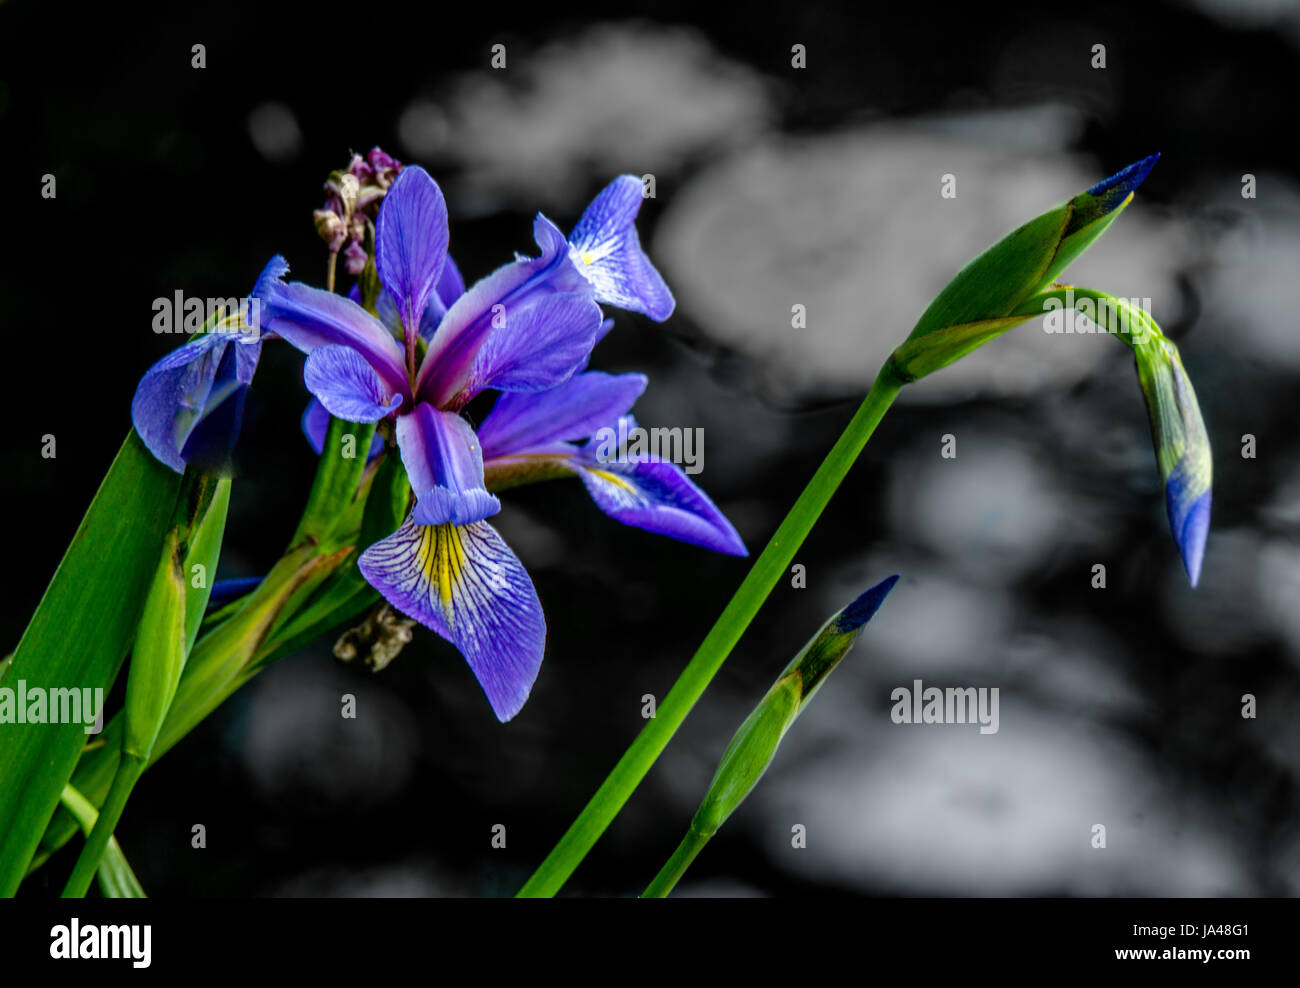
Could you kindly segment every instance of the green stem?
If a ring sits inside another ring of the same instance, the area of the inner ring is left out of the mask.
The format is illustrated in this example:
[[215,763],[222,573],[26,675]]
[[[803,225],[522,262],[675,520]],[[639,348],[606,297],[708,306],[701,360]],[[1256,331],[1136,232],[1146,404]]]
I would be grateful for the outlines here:
[[84,897],[99,867],[100,861],[117,825],[131,792],[147,764],[144,759],[124,753],[104,803],[73,870],[62,893],[62,897]]
[[642,893],[640,898],[663,898],[669,895],[695,858],[707,843],[708,837],[699,834],[691,827],[673,854]]
[[864,401],[757,560],[691,660],[661,704],[571,826],[518,894],[522,896],[550,897],[559,890],[624,805],[673,736],[790,565],[794,557],[904,383],[890,360],[883,366]]

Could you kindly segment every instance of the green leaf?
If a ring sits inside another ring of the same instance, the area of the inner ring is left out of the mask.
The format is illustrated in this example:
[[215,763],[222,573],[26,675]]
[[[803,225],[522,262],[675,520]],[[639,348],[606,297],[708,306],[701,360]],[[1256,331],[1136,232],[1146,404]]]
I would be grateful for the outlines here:
[[[25,680],[29,688],[110,688],[133,637],[148,585],[177,495],[180,476],[154,458],[132,430],[112,464],[19,643],[5,680],[8,686]],[[19,884],[87,740],[83,724],[5,724],[0,757],[0,896],[12,896]]]
[[[323,632],[355,617],[371,606],[378,597],[356,570],[353,545],[325,553],[313,538],[299,538],[257,589],[220,609],[223,619],[206,625],[190,653],[175,696],[149,761],[155,761],[263,666]],[[405,516],[409,490],[399,457],[390,453],[378,467],[372,482],[360,484],[363,492],[383,492],[383,496],[365,498],[362,531],[390,534]],[[99,739],[104,743],[84,752],[72,780],[92,801],[105,799],[121,760],[123,720],[121,712],[110,721]],[[59,812],[40,841],[40,853],[27,871],[36,869],[75,834],[76,824],[70,815]],[[320,490],[349,488],[323,479],[324,474],[335,476],[344,464],[361,480],[365,457],[352,460],[340,457],[320,464],[313,499]],[[201,525],[187,560],[197,559],[203,538]],[[206,518],[213,519],[223,497],[219,487]],[[340,437],[350,426],[336,419],[337,432]],[[312,523],[316,533],[337,526]],[[343,536],[336,530],[328,535],[331,544]],[[187,625],[192,614],[187,598]]]
[[[99,863],[98,878],[102,893],[107,898],[147,898],[142,887],[127,861],[115,836],[109,839],[106,849]],[[62,803],[76,818],[84,833],[89,835],[98,819],[98,814],[95,808],[83,795],[70,785],[65,785],[61,797]]]
[[[150,756],[151,763],[159,758],[250,677],[258,656],[265,654],[268,636],[291,600],[309,584],[333,573],[345,557],[346,549],[324,557],[310,541],[287,552],[257,588],[241,600],[240,608],[232,617],[198,639],[187,660],[177,691]],[[73,785],[93,801],[104,801],[122,758],[123,712],[119,712],[107,725],[100,738],[104,744],[85,750],[73,776]],[[75,823],[70,816],[62,815],[52,822],[41,842],[41,854],[32,867],[38,866],[75,833]]]

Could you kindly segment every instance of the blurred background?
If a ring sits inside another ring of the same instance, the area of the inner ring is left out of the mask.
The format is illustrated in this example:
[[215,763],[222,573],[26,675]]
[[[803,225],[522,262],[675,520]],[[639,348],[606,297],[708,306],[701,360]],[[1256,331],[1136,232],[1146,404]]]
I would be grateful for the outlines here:
[[[0,636],[12,649],[126,430],[136,380],[178,341],[150,331],[155,297],[244,295],[271,254],[284,253],[298,278],[323,284],[326,254],[311,225],[326,174],[374,145],[431,170],[448,196],[454,257],[470,281],[532,247],[531,218],[539,208],[568,230],[601,186],[621,171],[657,178],[637,226],[680,305],[663,327],[621,312],[593,367],[649,374],[640,424],[704,429],[704,486],[757,554],[849,418],[882,361],[960,265],[1011,228],[1153,150],[1164,154],[1135,203],[1069,275],[1072,282],[1145,299],[1182,352],[1215,447],[1214,517],[1200,588],[1189,589],[1169,531],[1144,408],[1128,348],[1093,336],[1047,336],[1032,322],[904,392],[799,555],[808,586],[781,585],[657,766],[570,883],[567,894],[635,895],[675,847],[731,733],[793,653],[831,612],[892,571],[904,577],[855,650],[790,733],[767,777],[688,872],[679,895],[1300,895],[1300,449],[1295,436],[1300,339],[1291,292],[1300,260],[1300,147],[1288,140],[1300,55],[1300,6],[1288,0],[1199,0],[1179,3],[1096,3],[1058,14],[1030,1],[938,11],[918,5],[478,5],[273,13],[263,4],[91,14],[50,4],[0,5],[0,128],[8,222],[0,284],[9,426],[2,432],[9,548]],[[426,630],[380,675],[333,659],[330,637],[280,663],[234,697],[145,777],[117,835],[153,896],[512,894],[562,833],[641,726],[644,693],[662,698],[747,570],[747,563],[617,525],[572,481],[510,491],[496,525],[533,575],[550,624],[547,658],[529,704],[510,725],[498,724],[459,654]],[[315,460],[297,425],[307,399],[298,352],[268,345],[250,400],[221,576],[260,576],[281,553],[306,495]],[[1000,730],[892,724],[890,692],[918,678],[926,685],[1000,688]],[[24,887],[27,894],[56,894],[73,860],[66,852]],[[340,719],[339,696],[356,694],[358,718]],[[207,827],[207,850],[190,849],[192,824]],[[43,174],[57,176],[57,199],[40,199]],[[38,455],[45,433],[57,436],[57,460]],[[493,825],[507,826],[507,848],[490,848]],[[1095,563],[1107,566],[1107,589],[1090,587]],[[806,305],[807,328],[791,328],[793,304]],[[206,69],[191,68],[192,45],[206,46]],[[957,459],[939,457],[947,433],[957,437]],[[489,68],[494,44],[505,45],[506,68]],[[943,175],[956,177],[956,199],[939,196]],[[793,825],[806,826],[807,848],[791,848]],[[1257,697],[1258,717],[1242,719],[1245,693]],[[1106,826],[1107,848],[1091,847],[1093,825]]]

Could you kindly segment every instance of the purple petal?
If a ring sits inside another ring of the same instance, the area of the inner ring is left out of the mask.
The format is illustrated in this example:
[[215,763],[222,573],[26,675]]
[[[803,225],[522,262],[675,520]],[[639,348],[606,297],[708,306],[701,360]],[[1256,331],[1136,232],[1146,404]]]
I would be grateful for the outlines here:
[[[229,448],[237,437],[242,415],[243,391],[254,376],[261,350],[261,300],[267,286],[288,271],[286,262],[278,254],[267,263],[255,284],[252,296],[258,303],[231,315],[215,330],[195,338],[154,364],[142,377],[132,403],[133,425],[145,444],[160,461],[181,472],[187,463],[186,446],[194,436],[192,452],[197,457],[217,457],[217,466],[228,465]],[[235,401],[209,422],[199,437],[194,437],[196,426],[233,396]],[[244,318],[258,312],[250,326]]]
[[[611,318],[606,318],[602,322],[595,336],[593,344],[593,348],[603,340],[613,328],[615,321]],[[585,370],[590,361],[590,353],[587,360],[579,370]]]
[[509,391],[535,391],[552,388],[567,381],[586,364],[601,324],[601,313],[598,305],[589,297],[576,293],[558,293],[534,298],[518,308],[505,308],[496,327],[486,336],[476,356],[464,390],[467,399],[487,388]]
[[262,330],[276,333],[302,352],[308,353],[321,346],[340,345],[352,347],[379,373],[392,392],[409,396],[409,383],[406,374],[402,347],[383,324],[351,299],[298,282],[288,283],[272,278],[263,286],[260,298]]
[[330,414],[319,400],[313,396],[306,407],[300,421],[301,429],[313,451],[318,455],[322,452],[330,421]]
[[658,460],[630,463],[601,463],[588,455],[586,462],[576,461],[582,479],[592,497],[601,509],[620,522],[727,554],[743,556],[749,554],[734,527],[703,492],[691,482],[675,464]]
[[586,282],[576,271],[568,255],[568,245],[554,224],[539,214],[534,226],[534,234],[542,253],[536,258],[518,258],[479,281],[452,304],[434,332],[417,375],[416,390],[421,399],[443,408],[463,389],[476,355],[484,340],[493,330],[493,322],[512,309],[522,309],[533,298],[557,292],[591,291]]
[[250,384],[255,373],[260,358],[261,340],[249,341],[237,338],[234,342],[235,351],[237,380],[242,384],[246,385]]
[[132,420],[137,433],[156,458],[177,472],[183,472],[185,465],[181,450],[207,404],[214,380],[231,336],[210,332],[196,338],[168,354],[146,371],[139,383],[132,402]]
[[465,285],[460,273],[452,258],[448,255],[437,285],[436,291],[431,295],[420,324],[419,335],[427,344],[440,324],[448,309],[465,291]]
[[222,349],[220,359],[201,411],[184,438],[180,450],[180,458],[188,465],[195,465],[209,472],[227,475],[231,472],[233,451],[241,430],[247,385],[239,380],[237,352],[238,348],[236,344]]
[[446,204],[438,184],[420,166],[408,166],[399,175],[389,189],[380,208],[375,228],[375,257],[378,276],[396,302],[403,324],[417,332],[430,296],[434,291],[446,261],[449,238]]
[[411,517],[392,535],[367,549],[358,560],[361,573],[394,607],[433,630],[458,648],[483,688],[498,719],[505,723],[517,714],[526,701],[542,662],[546,630],[540,602],[529,576],[513,552],[489,524],[481,521],[468,525],[418,526]]
[[409,414],[399,416],[396,425],[396,438],[411,486],[418,500],[412,516],[418,525],[468,524],[500,512],[500,501],[485,490],[481,449],[473,430],[467,422],[455,413],[440,411],[422,402]]
[[[309,402],[300,420],[301,429],[314,452],[319,455],[322,451],[330,423],[330,413],[318,399],[313,397]],[[385,445],[382,435],[374,434],[367,456],[367,462],[379,454]]]
[[332,345],[317,348],[308,355],[304,367],[304,380],[307,387],[332,415],[350,422],[375,422],[387,416],[402,403],[403,395],[394,393],[366,360],[355,350],[345,346]]
[[[377,317],[395,337],[402,332],[401,317],[399,313],[397,304],[388,290],[384,288],[377,293],[375,306]],[[359,291],[356,301],[360,302]]]
[[466,290],[466,285],[462,275],[452,258],[448,255],[437,284],[437,296],[444,307],[450,307]]
[[587,208],[569,239],[571,255],[578,270],[592,284],[597,301],[644,314],[657,321],[663,321],[671,315],[676,303],[665,282],[642,249],[634,222],[643,200],[641,180],[631,175],[623,175],[611,182]]
[[529,393],[503,393],[477,431],[485,458],[506,455],[557,441],[586,439],[604,425],[626,414],[646,387],[647,378],[640,374],[610,375],[602,372],[592,371],[573,376],[569,381],[552,389]]
[[265,299],[270,292],[274,290],[276,283],[281,282],[290,269],[287,261],[282,255],[275,255],[268,261],[256,282],[251,296],[261,301]]
[[212,586],[208,601],[208,611],[212,610],[254,591],[263,581],[264,577],[244,577],[216,581]]

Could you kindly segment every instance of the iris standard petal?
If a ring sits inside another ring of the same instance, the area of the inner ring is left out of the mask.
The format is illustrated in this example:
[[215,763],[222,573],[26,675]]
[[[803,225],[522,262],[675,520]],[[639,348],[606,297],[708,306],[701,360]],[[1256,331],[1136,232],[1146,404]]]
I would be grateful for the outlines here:
[[[392,296],[386,288],[382,288],[377,293],[375,305],[376,315],[384,325],[395,337],[401,334],[401,318],[397,305]],[[349,293],[348,297],[360,304],[361,298],[358,286],[353,286]]]
[[375,260],[378,277],[396,303],[403,325],[417,331],[430,297],[434,292],[446,261],[449,236],[446,204],[439,186],[424,169],[417,166],[407,166],[392,183],[380,207],[375,228]]
[[477,433],[485,459],[523,451],[557,441],[580,440],[590,437],[602,426],[627,414],[648,383],[645,375],[633,373],[618,375],[590,371],[576,375],[563,384],[549,390],[501,394],[491,411],[478,428]]
[[543,659],[546,628],[537,592],[519,560],[489,524],[419,526],[410,515],[397,532],[367,549],[359,559],[359,569],[370,584],[393,606],[436,632],[458,648],[483,688],[498,719],[505,723],[519,712],[526,701]]
[[420,324],[419,332],[421,339],[428,343],[450,307],[465,291],[465,284],[461,275],[451,256],[448,255],[437,284],[436,291],[432,293]]
[[466,290],[466,286],[463,276],[452,258],[449,254],[438,280],[436,294],[444,308],[449,308]]
[[204,409],[221,361],[230,338],[223,334],[211,333],[197,337],[163,357],[144,374],[137,387],[132,403],[132,424],[147,447],[157,459],[178,472],[183,472],[185,465],[181,452],[186,440]]
[[409,414],[399,416],[396,425],[396,438],[411,486],[418,499],[412,516],[418,525],[467,524],[500,512],[500,501],[485,489],[481,449],[473,430],[467,422],[455,413],[440,411],[422,402]]
[[663,321],[671,315],[676,303],[665,282],[642,249],[634,223],[643,199],[642,181],[631,174],[615,178],[589,205],[569,238],[570,252],[578,271],[592,284],[597,301],[644,314],[657,321]]
[[505,391],[537,391],[552,388],[567,381],[586,364],[602,321],[600,308],[590,297],[575,293],[557,293],[532,298],[517,307],[505,306],[497,323],[483,340],[461,392],[452,399],[461,405],[488,387]]
[[587,450],[575,462],[580,476],[596,504],[606,513],[620,522],[727,554],[744,556],[748,553],[736,530],[705,494],[688,479],[678,466],[670,462],[654,459],[631,463],[599,462]]
[[[309,402],[300,420],[301,428],[311,448],[319,455],[322,451],[328,432],[331,417],[329,412],[317,398],[313,397]],[[374,458],[384,449],[384,438],[377,433],[373,436],[367,456],[367,461]]]
[[539,214],[533,229],[542,254],[535,258],[518,258],[477,282],[451,305],[432,336],[417,375],[416,391],[420,398],[443,408],[464,386],[479,348],[505,313],[522,308],[531,297],[558,292],[589,291],[587,284],[574,268],[562,232]]
[[266,285],[260,298],[260,317],[263,330],[276,333],[302,352],[310,353],[318,347],[334,345],[348,346],[357,351],[380,375],[393,393],[409,397],[409,383],[406,374],[402,347],[384,325],[351,299],[297,282],[289,283],[273,278]]
[[375,370],[357,351],[347,346],[333,345],[318,348],[309,353],[304,365],[304,381],[307,387],[320,401],[330,414],[350,422],[375,422],[387,416],[403,402],[403,395],[393,392]]

